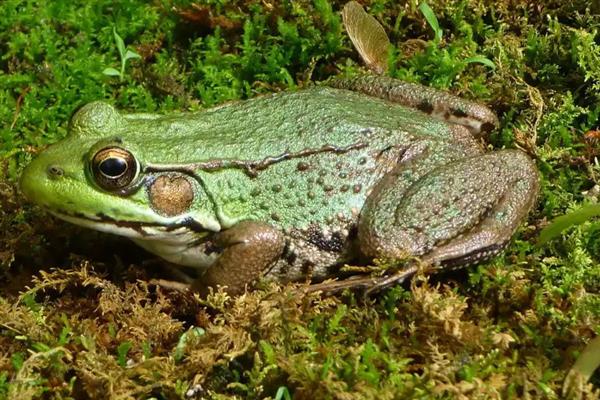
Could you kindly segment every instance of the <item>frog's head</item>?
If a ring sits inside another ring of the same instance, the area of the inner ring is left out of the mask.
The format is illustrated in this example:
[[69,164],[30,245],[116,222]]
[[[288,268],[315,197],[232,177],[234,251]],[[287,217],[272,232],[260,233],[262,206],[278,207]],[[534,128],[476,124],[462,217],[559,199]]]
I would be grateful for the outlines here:
[[70,121],[68,136],[63,140],[49,147],[27,166],[22,175],[20,183],[22,191],[27,198],[47,209],[58,217],[77,224],[138,239],[169,241],[183,230],[191,231],[219,230],[220,226],[209,200],[194,174],[178,171],[156,171],[146,167],[147,157],[153,157],[144,144],[147,139],[145,129],[152,130],[152,120],[159,117],[147,115],[124,116],[111,106],[102,102],[94,102],[84,106],[75,113]]

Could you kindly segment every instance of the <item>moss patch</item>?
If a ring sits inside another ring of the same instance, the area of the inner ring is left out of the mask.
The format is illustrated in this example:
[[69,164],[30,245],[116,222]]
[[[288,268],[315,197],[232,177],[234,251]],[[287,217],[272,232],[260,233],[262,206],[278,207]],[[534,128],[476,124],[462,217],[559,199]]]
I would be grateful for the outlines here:
[[[138,1],[51,1],[4,0],[0,8],[0,204],[0,398],[236,398],[353,399],[376,398],[558,398],[563,379],[583,345],[600,330],[600,223],[595,219],[567,231],[562,238],[536,248],[537,233],[551,218],[599,201],[600,11],[594,1],[500,1],[491,6],[483,0],[430,1],[443,35],[437,37],[415,2],[365,1],[368,11],[382,22],[395,47],[390,60],[390,75],[438,87],[491,105],[501,118],[501,129],[490,138],[491,148],[520,147],[535,158],[542,177],[542,192],[537,207],[504,255],[474,269],[429,278],[417,277],[409,287],[395,287],[369,300],[350,294],[328,298],[299,293],[297,287],[270,285],[235,299],[219,293],[205,299],[147,285],[147,278],[161,275],[155,259],[123,240],[70,226],[25,203],[14,188],[20,172],[38,150],[64,136],[71,111],[88,101],[104,99],[126,110],[163,112],[198,109],[227,101],[305,85],[339,74],[353,75],[362,67],[342,29],[339,11],[343,2],[313,1]],[[109,67],[121,70],[113,28],[141,58],[128,61],[122,78],[102,74]],[[593,386],[578,389],[580,398],[599,398]]]

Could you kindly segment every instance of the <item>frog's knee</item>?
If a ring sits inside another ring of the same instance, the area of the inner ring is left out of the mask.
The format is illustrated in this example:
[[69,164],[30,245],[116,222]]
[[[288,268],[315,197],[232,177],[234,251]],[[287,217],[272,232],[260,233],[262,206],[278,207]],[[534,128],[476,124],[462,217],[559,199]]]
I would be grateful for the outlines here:
[[510,192],[515,192],[519,193],[531,203],[533,203],[537,197],[539,190],[539,174],[534,162],[527,154],[522,151],[513,149],[503,150],[493,153],[498,157],[502,158],[505,165],[503,173],[511,177],[514,186],[508,188]]

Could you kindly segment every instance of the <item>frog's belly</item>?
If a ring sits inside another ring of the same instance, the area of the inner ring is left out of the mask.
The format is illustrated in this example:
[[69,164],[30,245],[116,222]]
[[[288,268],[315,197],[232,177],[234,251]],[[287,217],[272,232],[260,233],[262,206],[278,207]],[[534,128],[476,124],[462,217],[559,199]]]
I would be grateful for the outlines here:
[[193,233],[178,235],[169,240],[161,239],[131,238],[135,243],[146,250],[161,257],[166,260],[175,264],[194,268],[203,271],[215,262],[219,255],[217,252],[213,251],[206,241],[201,241],[196,238]]
[[[326,227],[318,228],[315,224],[307,229],[290,229],[285,232],[286,240],[286,245],[282,255],[265,273],[264,279],[282,282],[301,281],[309,279],[320,280],[337,275],[339,265],[354,258],[358,252],[354,247],[356,231],[355,226],[356,220],[333,227]],[[172,231],[167,234],[160,229],[146,228],[148,236],[132,238],[135,243],[146,250],[159,256],[172,263],[196,269],[200,275],[217,260],[223,250],[214,244],[211,235],[201,237],[183,227]]]

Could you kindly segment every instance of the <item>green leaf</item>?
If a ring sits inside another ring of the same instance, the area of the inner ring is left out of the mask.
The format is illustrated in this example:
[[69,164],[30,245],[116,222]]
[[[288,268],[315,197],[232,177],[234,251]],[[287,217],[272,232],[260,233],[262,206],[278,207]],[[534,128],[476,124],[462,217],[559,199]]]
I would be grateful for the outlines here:
[[565,215],[555,218],[553,222],[542,230],[539,236],[537,243],[538,245],[542,245],[560,235],[565,230],[571,227],[585,222],[593,217],[600,216],[600,204],[592,204],[594,205],[589,205]]
[[292,400],[292,398],[288,389],[286,386],[280,386],[277,391],[275,396],[275,400]]
[[138,59],[142,57],[137,53],[133,51],[128,49],[125,54],[124,56],[124,60],[126,60],[138,58]]
[[276,360],[275,351],[271,345],[267,342],[263,340],[259,340],[259,345],[265,357],[266,364],[270,364],[274,365],[276,364]]
[[113,68],[110,67],[105,69],[101,72],[105,75],[110,76],[121,76],[121,73],[117,70]]
[[126,50],[125,45],[123,40],[118,34],[115,27],[113,27],[113,33],[116,45],[122,59],[124,57]]
[[475,55],[477,56],[470,57],[465,60],[466,63],[477,63],[482,64],[489,67],[494,70],[496,69],[496,66],[493,61],[484,56],[479,55]]
[[37,352],[47,352],[51,350],[51,347],[44,343],[40,342],[35,342],[37,343],[34,343],[30,346]]
[[435,14],[431,8],[426,2],[422,2],[419,6],[420,10],[431,27],[434,31],[435,39],[438,43],[442,38],[443,32],[439,25],[439,22]]

